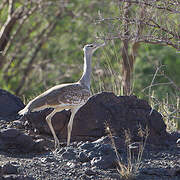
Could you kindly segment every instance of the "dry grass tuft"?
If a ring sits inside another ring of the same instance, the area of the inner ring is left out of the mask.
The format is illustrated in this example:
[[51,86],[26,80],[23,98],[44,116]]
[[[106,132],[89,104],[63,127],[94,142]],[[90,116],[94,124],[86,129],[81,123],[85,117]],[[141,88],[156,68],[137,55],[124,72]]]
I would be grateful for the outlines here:
[[[126,162],[123,161],[122,158],[118,152],[114,139],[112,133],[111,128],[110,128],[108,123],[106,123],[106,131],[111,140],[112,146],[115,152],[117,159],[117,170],[120,175],[121,178],[125,180],[131,180],[135,178],[138,174],[141,166],[142,157],[146,143],[149,134],[149,130],[147,126],[145,130],[143,130],[141,126],[139,126],[138,133],[139,137],[141,137],[141,142],[132,143],[132,139],[131,134],[129,130],[125,130],[124,132],[125,136],[125,142],[127,150],[127,155]],[[134,150],[137,149],[138,149],[138,151],[137,155],[134,154]]]

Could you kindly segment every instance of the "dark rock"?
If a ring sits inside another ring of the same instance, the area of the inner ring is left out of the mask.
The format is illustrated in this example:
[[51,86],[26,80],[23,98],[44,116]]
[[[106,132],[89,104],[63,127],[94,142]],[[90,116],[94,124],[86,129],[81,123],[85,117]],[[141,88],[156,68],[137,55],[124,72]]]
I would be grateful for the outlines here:
[[[106,144],[111,145],[106,147],[110,147],[115,148],[113,147],[115,145],[117,147],[121,147],[121,149],[117,149],[120,151],[123,150],[124,146],[124,139],[120,137],[112,136],[111,138],[108,136],[104,136],[100,138],[95,141],[93,141],[93,144],[102,144],[100,145]],[[114,142],[114,145],[112,143],[112,138]]]
[[[21,118],[20,120],[22,121],[26,121],[27,120],[31,123],[34,128],[38,129],[39,132],[43,134],[48,134],[52,135],[48,125],[46,121],[46,116],[52,112],[52,109],[46,109],[39,112],[33,112],[22,117]],[[68,111],[65,110],[61,112],[57,112],[52,119],[52,124],[54,128],[55,132],[56,130],[56,135],[65,138],[65,134],[67,133],[67,129],[66,131],[68,121],[71,113]],[[63,134],[64,134],[64,136],[60,136]]]
[[11,128],[9,129],[4,129],[0,131],[0,137],[3,138],[15,138],[21,134],[21,132],[16,129]]
[[[106,135],[107,134],[105,125],[106,121],[109,125],[113,135],[121,137],[121,142],[124,143],[124,131],[128,129],[131,134],[132,142],[142,141],[142,139],[138,134],[140,126],[144,130],[147,126],[149,129],[149,133],[148,142],[157,145],[168,145],[170,141],[171,137],[166,131],[166,126],[163,120],[161,115],[157,111],[152,109],[145,100],[138,99],[136,96],[117,96],[112,93],[106,92],[102,92],[104,93],[97,94],[91,97],[88,101],[77,113],[74,120],[71,139],[74,140],[87,140],[91,141]],[[57,135],[59,135],[61,140],[67,138],[67,126],[70,116],[70,111],[65,111],[57,113],[52,119],[52,123]],[[39,112],[31,113],[25,117],[28,121],[32,123],[33,127],[37,128],[41,133],[51,133],[47,124],[45,118],[52,110],[47,108],[46,110]]]
[[49,157],[45,157],[47,158],[43,158],[42,161],[44,163],[51,163],[57,161],[55,158]]
[[16,175],[12,174],[14,175],[5,175],[1,177],[0,176],[0,180],[36,180],[32,177],[24,176],[20,175]]
[[91,161],[91,165],[98,168],[103,169],[115,168],[116,166],[117,158],[114,156],[108,155],[106,156],[102,156],[93,158]]
[[24,129],[24,127],[26,124],[25,123],[27,122],[23,122],[19,120],[14,120],[16,121],[12,121],[14,122],[12,123],[15,127],[20,129]]
[[2,89],[0,89],[0,118],[8,121],[13,120],[15,120],[18,115],[17,116],[18,111],[19,111],[25,107],[22,101],[16,96],[10,93],[9,92]]
[[142,173],[150,175],[154,175],[161,176],[161,177],[164,176],[169,176],[169,171],[168,173],[167,169],[155,168],[145,168],[141,170],[141,174]]
[[43,139],[37,139],[37,141],[36,139],[33,147],[33,150],[37,152],[43,152],[44,150],[45,145],[46,147],[47,142]]
[[117,160],[117,158],[115,152],[110,144],[92,143],[95,145],[93,146],[98,148],[93,148],[91,151],[90,150],[87,156],[90,161],[91,165],[91,166],[101,168],[99,169],[103,169],[114,168],[116,164]]
[[88,156],[83,152],[81,152],[78,154],[78,158],[80,162],[85,163],[83,162],[88,162],[89,160]]
[[79,178],[81,180],[91,180],[91,178],[84,174],[82,175],[80,175]]
[[172,168],[171,171],[171,175],[174,176],[178,176],[180,179],[180,167],[174,167],[176,168]]
[[81,167],[90,167],[90,165],[91,167],[90,162],[85,162],[81,164]]
[[11,164],[12,163],[8,163],[4,165],[3,165],[1,169],[1,173],[5,175],[10,174],[17,174],[18,173],[17,168],[18,170],[18,167]]
[[35,151],[41,152],[43,148],[41,144],[37,141],[34,141],[31,136],[28,135],[16,129],[10,128],[12,129],[4,129],[0,130],[0,150],[8,152],[18,152],[16,153],[23,152],[25,153]]
[[99,153],[99,155],[103,155],[114,154],[114,151],[111,145],[109,144],[103,144],[97,149]]
[[61,157],[64,159],[73,160],[71,159],[76,159],[76,154],[73,149],[68,149],[63,153],[62,153]]
[[[119,180],[124,180],[120,177],[122,176],[118,173],[113,173],[110,175],[112,179]],[[136,180],[135,177],[134,180]],[[141,179],[136,179],[139,180]]]
[[87,156],[89,160],[90,159],[91,160],[96,157],[99,157],[97,152],[93,151],[90,151]]
[[25,134],[20,134],[16,139],[16,143],[20,145],[20,148],[25,149],[23,148],[27,149],[25,151],[26,153],[28,148],[30,150],[32,150],[35,144],[35,141],[33,141],[32,137]]
[[90,150],[95,147],[93,146],[96,145],[90,142],[84,142],[86,143],[82,143],[79,147],[82,149]]
[[85,171],[85,174],[89,176],[96,175],[96,172],[91,169],[87,168]]

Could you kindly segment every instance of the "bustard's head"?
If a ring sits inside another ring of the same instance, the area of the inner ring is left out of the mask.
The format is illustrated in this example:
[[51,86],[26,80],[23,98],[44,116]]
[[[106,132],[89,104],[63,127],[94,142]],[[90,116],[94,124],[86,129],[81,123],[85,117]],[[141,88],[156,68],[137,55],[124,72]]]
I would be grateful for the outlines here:
[[106,44],[104,43],[99,44],[101,43],[91,43],[93,44],[89,44],[85,45],[83,49],[85,53],[86,52],[88,54],[92,54],[100,47],[104,46]]

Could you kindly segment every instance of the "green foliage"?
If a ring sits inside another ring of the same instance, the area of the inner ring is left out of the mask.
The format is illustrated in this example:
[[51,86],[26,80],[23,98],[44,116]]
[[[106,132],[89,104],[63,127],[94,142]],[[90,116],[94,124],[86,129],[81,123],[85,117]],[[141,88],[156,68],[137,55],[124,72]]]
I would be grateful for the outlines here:
[[[180,72],[180,55],[174,49],[157,45],[142,45],[139,51],[139,55],[136,62],[135,67],[135,79],[134,77],[135,85],[135,90],[136,94],[141,94],[143,89],[150,85],[157,67],[159,67],[162,65],[161,71],[163,71],[165,75],[169,77],[177,86],[180,86],[180,80],[179,82]],[[173,85],[169,81],[163,74],[158,73],[158,74],[155,79],[154,83],[157,86],[153,86],[152,89],[156,91],[156,93],[157,97],[162,98],[167,95],[167,93],[171,95],[175,93]],[[170,84],[162,84],[161,86],[161,83],[168,83]]]

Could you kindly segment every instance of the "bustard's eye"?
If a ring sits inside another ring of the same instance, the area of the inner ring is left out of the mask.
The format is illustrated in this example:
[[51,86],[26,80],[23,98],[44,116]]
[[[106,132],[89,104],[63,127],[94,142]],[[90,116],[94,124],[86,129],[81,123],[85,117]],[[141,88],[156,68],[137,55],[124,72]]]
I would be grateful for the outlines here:
[[89,44],[91,45],[88,45],[88,47],[93,47],[93,44]]

